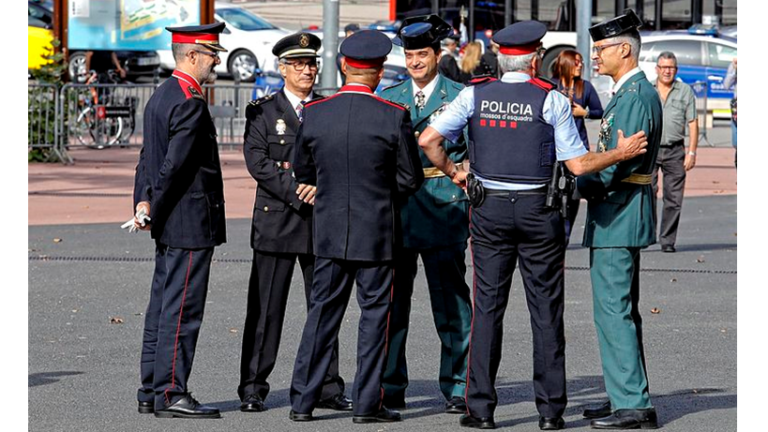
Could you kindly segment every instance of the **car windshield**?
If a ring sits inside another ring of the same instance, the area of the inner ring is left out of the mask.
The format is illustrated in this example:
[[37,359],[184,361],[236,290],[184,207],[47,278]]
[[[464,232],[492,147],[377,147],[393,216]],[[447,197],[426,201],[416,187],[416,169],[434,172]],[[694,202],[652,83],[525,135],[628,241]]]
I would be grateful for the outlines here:
[[227,24],[239,30],[248,31],[262,30],[275,29],[275,26],[252,13],[244,9],[238,8],[225,8],[221,9],[217,9],[216,12]]

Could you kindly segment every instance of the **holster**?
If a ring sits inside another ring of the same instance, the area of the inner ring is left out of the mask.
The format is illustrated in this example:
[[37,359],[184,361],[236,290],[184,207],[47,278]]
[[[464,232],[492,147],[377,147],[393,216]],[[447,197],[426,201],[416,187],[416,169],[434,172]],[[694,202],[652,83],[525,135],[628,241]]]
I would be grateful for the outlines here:
[[466,191],[469,201],[470,205],[474,208],[479,208],[483,204],[485,197],[485,191],[483,185],[472,173],[468,173],[466,177]]

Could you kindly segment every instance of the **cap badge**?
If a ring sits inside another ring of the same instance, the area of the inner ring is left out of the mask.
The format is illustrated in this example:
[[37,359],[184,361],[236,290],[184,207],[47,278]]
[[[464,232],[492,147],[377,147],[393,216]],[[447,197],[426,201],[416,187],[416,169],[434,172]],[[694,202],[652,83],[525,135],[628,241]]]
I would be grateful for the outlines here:
[[303,34],[300,36],[299,43],[299,44],[301,48],[305,48],[309,46],[309,38],[307,34]]
[[284,135],[286,131],[286,125],[283,119],[278,119],[275,126],[278,135]]

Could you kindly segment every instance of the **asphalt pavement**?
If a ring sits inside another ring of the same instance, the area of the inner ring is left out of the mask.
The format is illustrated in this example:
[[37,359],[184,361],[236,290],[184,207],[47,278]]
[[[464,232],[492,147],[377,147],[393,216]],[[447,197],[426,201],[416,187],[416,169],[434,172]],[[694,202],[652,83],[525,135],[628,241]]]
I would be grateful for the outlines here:
[[[197,398],[222,410],[223,420],[166,420],[136,413],[135,392],[139,385],[139,357],[145,309],[152,270],[153,245],[145,233],[129,236],[113,223],[29,226],[28,357],[28,426],[31,431],[245,431],[258,430],[281,431],[414,431],[459,430],[458,416],[442,413],[443,401],[437,384],[439,344],[432,321],[423,273],[417,277],[408,350],[410,384],[402,423],[353,426],[350,414],[316,409],[316,422],[299,424],[288,421],[290,377],[305,317],[304,298],[297,273],[294,278],[277,366],[272,375],[266,413],[240,413],[237,392],[240,348],[251,254],[248,243],[249,220],[228,220],[229,242],[216,250],[206,311],[189,387]],[[663,253],[654,245],[642,253],[642,313],[652,399],[665,431],[735,431],[737,422],[736,221],[736,195],[686,197],[676,254]],[[599,402],[605,398],[592,312],[588,267],[588,250],[578,245],[583,231],[584,212],[582,208],[566,261],[566,312],[567,366],[569,404],[565,416],[568,429],[588,430],[588,422],[580,416],[582,406]],[[537,431],[537,414],[533,403],[531,333],[520,276],[516,273],[506,317],[503,356],[497,384],[499,403],[495,418],[500,430]],[[340,370],[350,396],[355,369],[357,305],[351,301],[340,336]],[[471,284],[471,264],[466,279]]]

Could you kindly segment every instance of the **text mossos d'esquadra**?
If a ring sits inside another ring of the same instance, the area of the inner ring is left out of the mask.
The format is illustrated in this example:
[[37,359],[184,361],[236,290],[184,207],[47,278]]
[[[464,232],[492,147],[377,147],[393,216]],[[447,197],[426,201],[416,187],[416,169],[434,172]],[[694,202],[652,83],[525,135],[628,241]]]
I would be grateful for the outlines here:
[[533,122],[533,111],[530,104],[511,102],[505,102],[482,100],[480,107],[480,118],[489,119],[528,122]]

